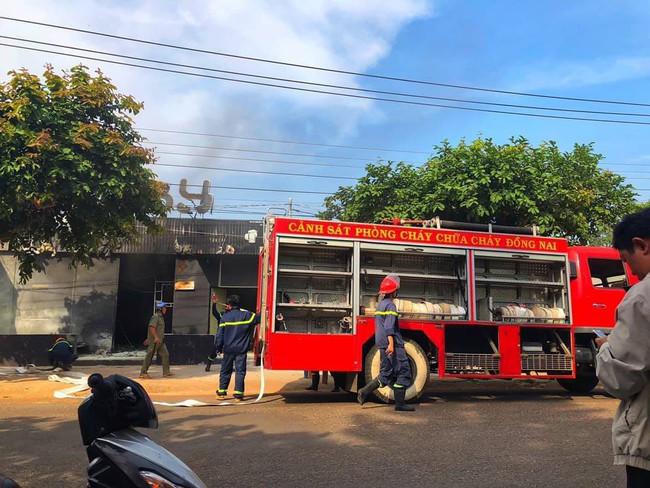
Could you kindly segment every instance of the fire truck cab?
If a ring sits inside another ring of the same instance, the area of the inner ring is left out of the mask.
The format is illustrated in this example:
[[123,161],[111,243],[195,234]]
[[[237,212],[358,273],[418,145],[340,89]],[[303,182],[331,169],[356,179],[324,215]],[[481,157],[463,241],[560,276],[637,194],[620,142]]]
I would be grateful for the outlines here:
[[[379,374],[379,352],[374,345],[374,314],[380,282],[389,272],[400,275],[401,285],[396,303],[414,380],[407,392],[407,400],[421,396],[432,373],[439,378],[506,379],[554,379],[571,392],[588,392],[596,386],[594,328],[609,332],[614,325],[616,307],[633,279],[613,248],[570,247],[565,239],[536,236],[536,229],[457,223],[437,220],[425,222],[426,227],[369,224],[287,218],[268,215],[265,221],[264,245],[260,252],[258,306],[263,318],[255,334],[255,356],[267,369],[323,371],[344,375],[347,390],[354,391]],[[392,399],[392,390],[386,386],[375,393],[382,402]]]

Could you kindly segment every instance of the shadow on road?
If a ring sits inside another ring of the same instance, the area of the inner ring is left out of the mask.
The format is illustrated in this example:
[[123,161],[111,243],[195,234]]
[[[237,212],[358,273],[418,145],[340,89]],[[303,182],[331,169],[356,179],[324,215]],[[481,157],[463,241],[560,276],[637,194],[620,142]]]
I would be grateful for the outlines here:
[[[468,402],[483,401],[506,402],[546,402],[569,401],[575,398],[582,397],[596,398],[611,397],[601,388],[597,388],[590,393],[584,394],[570,393],[553,381],[541,382],[485,381],[476,380],[456,381],[442,381],[438,380],[432,382],[425,390],[421,398],[409,403],[420,404],[433,403],[442,401],[449,402]],[[318,391],[308,391],[304,388],[310,384],[305,380],[300,379],[287,383],[278,393],[286,403],[298,404],[345,403],[351,402],[356,404],[356,392],[331,392],[332,385],[321,385]],[[368,401],[379,403],[375,398]]]

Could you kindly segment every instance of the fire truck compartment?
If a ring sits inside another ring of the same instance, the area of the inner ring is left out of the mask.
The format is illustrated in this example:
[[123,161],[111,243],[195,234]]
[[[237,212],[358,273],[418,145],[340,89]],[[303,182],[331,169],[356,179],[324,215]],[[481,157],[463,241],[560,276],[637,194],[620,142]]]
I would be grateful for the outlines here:
[[445,331],[445,374],[499,375],[500,369],[501,355],[499,349],[498,327],[480,326],[446,326]]
[[444,375],[458,375],[489,376],[500,375],[513,377],[534,375],[557,376],[571,375],[574,369],[570,328],[514,326],[506,329],[495,326],[455,326],[447,324],[445,328],[445,340]]
[[[573,370],[573,357],[570,330],[550,327],[521,327],[520,332],[522,348],[521,353],[521,373],[529,375],[570,375]],[[535,350],[523,347],[527,344],[536,344]]]
[[419,318],[426,320],[445,318],[452,320],[466,318],[467,275],[465,255],[458,252],[453,253],[439,249],[407,248],[365,244],[362,248],[360,255],[360,300],[364,314],[373,315],[377,301],[377,292],[382,279],[389,273],[399,274],[401,282],[399,293],[398,311],[406,318]]
[[475,253],[475,290],[477,319],[490,321],[532,323],[569,323],[568,307],[568,278],[565,259],[561,256],[495,252],[484,251]]
[[[315,334],[348,334],[352,332],[350,325],[351,321],[346,310],[307,308],[291,308],[277,307],[281,312],[281,321],[276,316],[276,332],[302,333]],[[345,320],[347,316],[349,320]]]

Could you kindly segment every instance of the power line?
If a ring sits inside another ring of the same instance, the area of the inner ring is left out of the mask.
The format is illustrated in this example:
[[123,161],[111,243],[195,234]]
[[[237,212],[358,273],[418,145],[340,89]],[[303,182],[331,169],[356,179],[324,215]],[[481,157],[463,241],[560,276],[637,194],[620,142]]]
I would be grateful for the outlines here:
[[263,188],[238,187],[232,186],[224,186],[212,185],[212,188],[226,189],[231,190],[251,191],[268,192],[293,193],[302,194],[306,194],[326,195],[328,196],[333,194],[330,192],[311,191],[303,190],[286,190],[274,188],[273,189]]
[[192,76],[196,77],[241,83],[253,85],[280,88],[288,90],[337,96],[349,98],[386,102],[410,105],[489,113],[561,120],[567,120],[636,125],[650,125],[650,122],[633,121],[614,119],[603,119],[584,117],[575,117],[518,112],[470,107],[465,107],[397,99],[366,96],[296,87],[216,76],[198,73],[193,73],[150,66],[146,66],[104,59],[81,55],[64,53],[36,48],[0,43],[1,46],[63,56],[83,59],[162,72]]
[[[204,155],[188,153],[179,153],[163,151],[155,151],[155,154],[164,155],[205,158],[209,159],[222,160],[248,161],[257,162],[276,163],[283,164],[302,165],[328,167],[335,167],[350,168],[350,165],[327,163],[316,163],[296,161],[289,161],[269,159],[251,158],[228,156],[220,156]],[[354,167],[354,169],[364,169],[361,167]]]
[[[236,214],[255,215],[266,214],[266,212],[254,211],[241,210],[237,209],[221,208],[214,208],[209,211],[209,215],[218,213],[227,214]],[[298,216],[312,216],[316,214],[303,210],[301,210],[302,214],[295,214]],[[164,207],[173,212],[184,213],[180,211],[172,206],[167,205]],[[264,205],[263,207],[268,207],[268,205]],[[189,231],[184,233],[190,233]]]
[[[270,202],[267,200],[247,199],[239,198],[234,198],[228,197],[224,200],[231,201],[256,202],[267,204],[281,205],[285,205],[288,203],[285,201]],[[323,204],[320,202],[305,202],[301,203],[293,202],[294,206],[299,205],[307,206],[312,205],[320,206]],[[203,185],[193,184],[187,184],[186,187],[202,188]],[[180,186],[180,183],[174,183],[162,182],[171,186]],[[229,189],[229,187],[214,187],[217,188],[224,189]],[[213,188],[212,184],[210,188]]]
[[363,88],[306,81],[233,71],[165,61],[120,54],[97,50],[9,36],[0,35],[0,38],[10,39],[18,41],[91,53],[150,63],[233,75],[261,79],[343,90],[366,93],[412,98],[481,105],[557,112],[620,116],[645,117],[650,117],[650,114],[640,113],[610,112],[594,110],[589,110],[536,106],[472,100],[416,94]]
[[[196,136],[234,139],[291,144],[315,146],[320,146],[337,148],[350,149],[371,150],[389,152],[398,152],[418,154],[424,154],[432,156],[432,152],[390,149],[365,147],[312,143],[303,141],[291,141],[271,139],[248,137],[230,135],[184,131],[169,130],[149,128],[139,128],[136,130],[141,131],[165,133]],[[617,162],[608,162],[602,161],[598,164],[606,164],[609,166],[639,166],[646,167],[649,163]],[[413,163],[409,161],[402,161],[404,162]],[[348,165],[343,166],[348,167]]]
[[[276,151],[270,151],[247,149],[223,147],[207,146],[187,144],[170,143],[147,141],[142,141],[146,144],[164,146],[172,146],[201,149],[208,149],[229,151],[238,152],[248,152],[262,154],[267,154],[293,156],[298,156],[316,158],[323,158],[339,160],[344,160],[359,161],[363,159],[359,157],[332,156],[301,153],[296,153]],[[421,164],[420,162],[414,161],[403,161],[401,162],[412,164]],[[341,165],[345,167],[349,167],[349,165]]]
[[155,166],[173,167],[182,168],[202,169],[218,171],[222,171],[253,174],[263,174],[277,176],[303,177],[310,178],[316,178],[335,179],[339,180],[343,179],[348,180],[358,180],[358,178],[353,177],[322,175],[301,174],[295,173],[275,172],[256,170],[246,170],[238,168],[221,168],[192,165],[184,165],[165,163],[155,163]]
[[[418,154],[425,154],[432,156],[432,152],[404,150],[403,151],[395,149],[377,148],[339,145],[332,145],[306,142],[304,141],[291,141],[271,139],[248,137],[219,134],[182,131],[147,128],[138,128],[138,131],[143,131],[197,136],[246,140],[292,144],[314,146],[319,146],[348,149],[372,150],[388,152],[398,152]],[[649,163],[617,162],[608,162],[602,161],[598,164],[610,166],[639,166],[646,167]],[[401,161],[408,163],[418,164],[417,162],[407,161]],[[165,153],[156,151],[160,154],[177,154],[175,153]],[[281,161],[269,160],[268,162],[283,162]],[[294,164],[310,164],[297,162]],[[190,154],[182,154],[189,156],[195,156]],[[340,165],[344,167],[350,167],[347,165]],[[222,158],[226,160],[232,158]],[[262,162],[268,160],[258,160]]]
[[[271,154],[293,156],[300,156],[318,158],[327,158],[341,160],[361,161],[365,158],[357,157],[331,156],[301,153],[279,152],[248,149],[208,146],[188,144],[169,143],[149,141],[142,141],[146,144],[165,146],[172,146],[201,149],[208,149],[241,152],[250,152],[264,154]],[[350,164],[343,164],[339,165],[331,163],[318,163],[295,161],[272,160],[249,158],[237,158],[237,157],[205,155],[186,153],[177,153],[162,151],[156,151],[156,154],[175,155],[179,155],[191,157],[198,157],[231,160],[242,160],[273,163],[290,164],[306,165],[328,167],[341,167],[350,168]],[[603,161],[598,163],[609,166],[638,166],[647,167],[649,163],[637,163],[617,162],[607,163]],[[400,160],[399,162],[414,165],[420,165],[425,164],[429,161],[420,162],[416,161]],[[379,162],[395,162],[397,161],[385,160],[378,157]],[[633,170],[629,170],[638,173],[644,173],[643,171]],[[369,163],[363,162],[364,166]],[[360,167],[354,169],[364,169]]]
[[[280,205],[288,205],[287,201],[272,201],[256,199],[233,198],[229,197],[221,197],[218,201],[231,202],[256,202],[249,205],[243,204],[239,206],[257,206]],[[297,206],[312,207],[314,206],[318,207],[322,206],[322,202],[307,202],[299,203],[294,201],[292,205]],[[226,207],[227,205],[223,204],[219,207]]]
[[[330,167],[339,167],[350,168],[350,165],[337,164],[331,163],[318,163],[295,161],[276,160],[272,159],[247,158],[228,156],[217,156],[186,153],[179,153],[163,151],[154,151],[158,155],[164,155],[179,156],[220,160],[225,160],[246,161],[272,163],[313,166]],[[610,166],[638,166],[647,167],[647,164],[641,163],[627,163],[623,162],[613,163],[607,163],[601,162],[598,164],[608,164],[607,168],[599,167],[602,170],[608,170]],[[617,170],[617,172],[624,172],[645,173],[645,172],[637,170],[632,170],[628,171],[624,170]],[[387,160],[386,163],[390,163],[395,161]],[[379,160],[380,163],[385,161]],[[356,169],[365,169],[363,168],[355,168]],[[405,162],[410,164],[412,162]]]
[[566,97],[495,89],[444,83],[381,75],[342,70],[274,60],[201,49],[128,37],[88,30],[3,16],[0,19],[5,20],[43,26],[58,29],[105,37],[173,49],[200,53],[245,60],[292,67],[377,79],[458,89],[478,91],[511,95],[583,102],[650,107],[649,103],[629,102],[615,100],[593,99],[574,97]]
[[301,141],[292,141],[262,138],[258,138],[219,134],[169,130],[149,128],[138,128],[138,131],[154,132],[207,137],[224,138],[242,140],[247,140],[301,145],[335,148],[378,151],[387,152],[393,152],[430,155],[430,152],[422,151],[403,150],[380,148],[340,145],[326,144]]

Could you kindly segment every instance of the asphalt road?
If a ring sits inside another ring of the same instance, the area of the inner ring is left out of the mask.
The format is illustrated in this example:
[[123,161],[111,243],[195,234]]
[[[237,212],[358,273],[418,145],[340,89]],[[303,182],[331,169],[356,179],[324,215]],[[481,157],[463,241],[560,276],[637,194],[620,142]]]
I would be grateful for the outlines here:
[[[507,382],[433,382],[414,413],[397,413],[389,405],[370,403],[359,407],[353,394],[329,392],[331,385],[318,393],[303,390],[309,383],[297,373],[285,374],[283,382],[277,375],[270,394],[256,404],[221,407],[181,408],[159,407],[160,429],[144,432],[185,461],[210,487],[365,487],[388,486],[411,487],[624,487],[624,468],[612,466],[610,423],[617,401],[597,390],[590,396],[571,396],[553,382],[532,385]],[[27,401],[11,395],[11,390],[31,392],[29,380],[0,378],[0,429],[0,470],[26,487],[84,487],[87,461],[76,422],[77,400],[58,400],[25,393]],[[197,379],[212,388],[215,376]],[[183,378],[165,380],[181,382]]]

